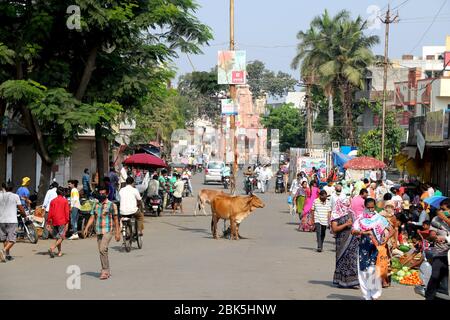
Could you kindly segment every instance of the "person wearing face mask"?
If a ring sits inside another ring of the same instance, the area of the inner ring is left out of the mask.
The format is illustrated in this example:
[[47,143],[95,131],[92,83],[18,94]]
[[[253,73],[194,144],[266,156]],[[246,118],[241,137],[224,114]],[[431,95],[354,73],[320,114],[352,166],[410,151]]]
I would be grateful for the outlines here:
[[88,231],[91,225],[96,221],[95,226],[96,230],[98,247],[102,269],[100,277],[101,280],[105,280],[111,277],[108,251],[109,244],[114,236],[117,242],[121,240],[120,231],[120,226],[118,218],[118,212],[116,204],[108,200],[108,192],[106,188],[102,187],[99,190],[98,202],[93,207],[91,211],[91,216],[84,230],[84,236],[87,237]]
[[343,188],[341,183],[338,183],[334,188],[335,190],[333,194],[332,194],[330,198],[331,202],[331,209],[332,213],[335,212],[336,208],[336,203],[338,200],[345,201],[347,198],[346,194],[342,191]]
[[56,241],[54,245],[48,251],[51,258],[55,258],[54,251],[57,247],[58,251],[57,256],[60,257],[62,256],[62,243],[65,238],[65,235],[67,231],[69,222],[69,204],[67,200],[64,196],[64,188],[58,186],[57,191],[57,197],[51,201],[49,211],[47,224],[47,228],[49,232],[53,231]]

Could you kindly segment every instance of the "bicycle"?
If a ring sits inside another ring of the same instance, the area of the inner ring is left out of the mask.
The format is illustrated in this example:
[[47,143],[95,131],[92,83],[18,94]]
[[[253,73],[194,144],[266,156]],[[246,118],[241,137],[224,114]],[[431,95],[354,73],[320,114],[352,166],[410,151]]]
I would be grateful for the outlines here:
[[138,222],[134,215],[129,216],[125,216],[121,217],[123,244],[126,252],[131,252],[132,242],[137,242],[138,248],[141,249],[143,244],[142,235],[139,235],[138,229]]

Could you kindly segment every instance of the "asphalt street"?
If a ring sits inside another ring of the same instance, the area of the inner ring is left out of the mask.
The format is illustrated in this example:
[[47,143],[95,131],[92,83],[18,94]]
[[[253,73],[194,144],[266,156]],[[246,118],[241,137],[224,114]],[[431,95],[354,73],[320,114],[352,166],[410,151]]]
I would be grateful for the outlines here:
[[[297,232],[298,217],[290,216],[285,195],[274,194],[272,181],[270,193],[258,194],[267,206],[255,211],[240,225],[240,233],[245,239],[237,240],[213,239],[210,230],[211,217],[202,214],[194,216],[195,197],[184,199],[185,214],[164,212],[161,217],[145,217],[144,247],[138,250],[136,245],[130,253],[123,251],[121,242],[112,241],[110,248],[111,278],[105,281],[99,280],[100,262],[95,238],[63,242],[63,257],[51,259],[46,253],[52,241],[40,241],[35,245],[21,240],[12,250],[15,261],[0,264],[0,299],[168,299],[181,300],[238,299],[335,299],[340,300],[361,299],[361,291],[353,289],[340,289],[332,286],[335,259],[334,240],[328,232],[323,253],[316,253],[315,233]],[[398,299],[421,299],[411,287],[395,284],[390,288],[384,290],[381,300]],[[196,174],[193,179],[194,195],[201,188],[221,189],[220,185],[202,186],[203,174]],[[80,270],[81,276],[77,283],[76,276],[70,270]]]

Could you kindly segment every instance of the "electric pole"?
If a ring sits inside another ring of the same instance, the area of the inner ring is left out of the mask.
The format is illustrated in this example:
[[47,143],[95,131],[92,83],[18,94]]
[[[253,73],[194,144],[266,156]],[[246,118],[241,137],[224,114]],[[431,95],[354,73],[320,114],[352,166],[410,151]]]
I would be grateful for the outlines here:
[[382,138],[381,151],[380,160],[384,162],[385,148],[385,121],[386,115],[387,93],[387,87],[388,65],[388,54],[389,36],[389,32],[390,24],[397,21],[398,15],[391,19],[390,5],[389,4],[387,9],[386,16],[384,20],[380,18],[381,22],[385,24],[385,42],[384,63],[384,67],[383,90],[383,95],[382,118]]
[[306,103],[306,116],[307,120],[306,143],[306,148],[308,153],[310,153],[313,147],[312,136],[313,136],[312,123],[311,101],[311,78],[308,76],[304,78],[304,80],[306,88],[306,97],[305,95]]
[[[237,153],[237,142],[236,131],[235,114],[233,113],[230,118],[230,131],[232,136],[233,154],[233,159],[232,176],[230,190],[234,196],[236,192],[237,168],[238,168],[237,161],[238,156]],[[235,51],[234,34],[234,0],[230,0],[230,51]],[[237,92],[235,84],[230,84],[230,97],[234,105],[236,105],[236,100]]]

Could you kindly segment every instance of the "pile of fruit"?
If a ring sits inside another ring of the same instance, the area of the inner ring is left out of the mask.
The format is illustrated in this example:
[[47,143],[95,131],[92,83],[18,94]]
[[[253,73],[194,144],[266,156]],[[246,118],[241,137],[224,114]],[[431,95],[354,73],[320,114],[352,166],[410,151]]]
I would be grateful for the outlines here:
[[392,278],[395,281],[401,283],[399,284],[408,285],[422,285],[422,280],[420,279],[419,272],[416,270],[411,270],[407,267],[402,267],[401,269],[393,273]]

